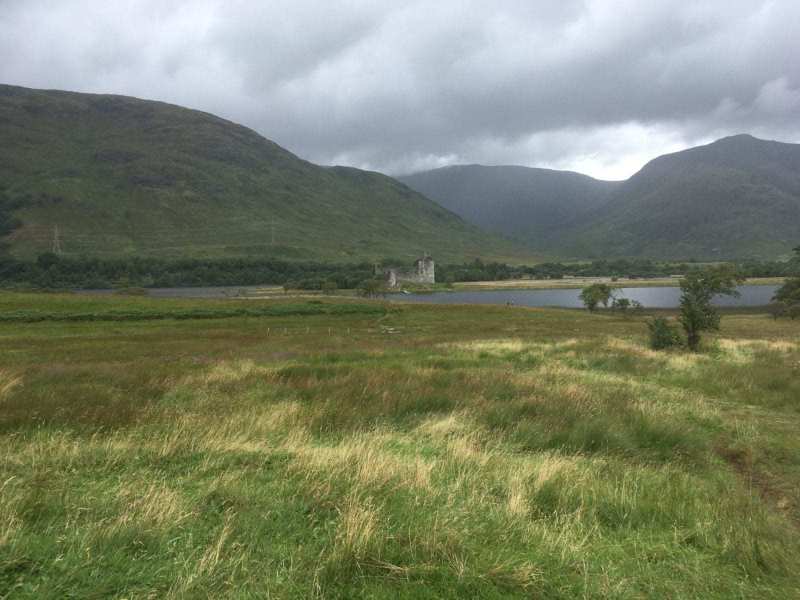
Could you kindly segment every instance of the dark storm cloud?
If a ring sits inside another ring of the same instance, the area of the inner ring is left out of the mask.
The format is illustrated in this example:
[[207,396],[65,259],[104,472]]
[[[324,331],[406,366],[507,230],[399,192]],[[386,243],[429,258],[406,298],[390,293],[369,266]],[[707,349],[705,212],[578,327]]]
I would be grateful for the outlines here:
[[376,1],[308,2],[105,0],[0,0],[0,81],[28,86],[122,93],[170,101],[214,112],[252,127],[303,156],[320,163],[347,163],[396,173],[456,162],[512,163],[570,168],[608,177],[627,176],[651,156],[740,131],[788,141],[800,141],[800,61],[796,58],[800,36],[800,3],[795,0],[708,0],[704,2],[620,0],[483,2],[453,1],[384,2]]

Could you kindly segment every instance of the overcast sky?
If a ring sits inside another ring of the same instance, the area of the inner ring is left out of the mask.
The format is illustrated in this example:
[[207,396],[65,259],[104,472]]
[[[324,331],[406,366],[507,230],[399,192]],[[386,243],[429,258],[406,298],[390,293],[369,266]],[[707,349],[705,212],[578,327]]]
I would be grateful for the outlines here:
[[171,102],[212,112],[250,127],[305,158],[321,164],[347,164],[397,174],[456,163],[517,164],[575,170],[606,179],[626,178],[655,156],[740,132],[800,143],[800,0],[606,0],[510,1],[164,0],[0,0],[0,82],[34,87],[123,94]]

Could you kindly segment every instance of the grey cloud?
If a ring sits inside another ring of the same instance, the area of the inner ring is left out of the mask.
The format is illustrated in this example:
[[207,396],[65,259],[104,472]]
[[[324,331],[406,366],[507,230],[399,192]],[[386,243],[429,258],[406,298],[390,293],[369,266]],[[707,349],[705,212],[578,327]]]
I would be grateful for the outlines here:
[[800,62],[796,58],[796,41],[800,36],[800,4],[792,0],[709,0],[705,2],[617,0],[568,0],[561,2],[500,1],[492,3],[454,0],[398,2],[358,0],[330,2],[215,0],[184,1],[8,0],[0,3],[1,80],[22,85],[124,93],[170,101],[216,113],[249,126],[303,156],[320,163],[345,163],[396,173],[457,162],[512,163],[580,169],[599,176],[624,177],[654,155],[740,131],[800,142]]

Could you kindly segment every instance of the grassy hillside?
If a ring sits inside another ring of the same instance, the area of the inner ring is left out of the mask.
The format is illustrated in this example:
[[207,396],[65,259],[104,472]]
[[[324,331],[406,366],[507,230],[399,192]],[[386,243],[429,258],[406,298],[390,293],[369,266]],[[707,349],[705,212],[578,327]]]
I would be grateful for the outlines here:
[[657,158],[621,186],[603,210],[588,225],[565,232],[559,247],[564,253],[582,256],[640,256],[654,258],[684,259],[773,258],[787,255],[800,239],[800,145],[760,140],[746,135],[724,138],[712,144]]
[[511,236],[537,248],[547,248],[555,242],[559,232],[577,223],[582,223],[607,202],[618,183],[598,180],[577,173],[515,166],[458,165],[400,177],[401,181],[472,223],[492,231]]
[[566,258],[639,257],[657,259],[771,259],[787,257],[800,238],[800,145],[760,140],[746,135],[725,138],[709,145],[659,157],[626,182],[602,182],[572,173],[513,167],[458,167],[427,172],[403,178],[406,183],[478,226],[514,235],[539,252]]
[[191,257],[264,256],[344,262],[390,256],[410,259],[427,250],[440,260],[456,261],[477,257],[512,258],[526,253],[509,242],[487,235],[391,178],[379,174],[344,168],[322,168],[300,159],[253,131],[208,114],[162,103],[123,97],[34,90],[0,85],[0,236],[13,228],[4,241],[15,256],[31,257],[51,248],[56,229],[65,255]]
[[[800,462],[799,409],[800,321],[775,321],[763,315],[728,314],[702,354],[654,353],[644,347],[644,320],[559,310],[326,303],[319,313],[292,310],[292,301],[245,303],[261,316],[190,319],[191,311],[228,311],[242,302],[0,294],[0,312],[58,314],[62,320],[38,323],[0,322],[4,350],[0,361],[0,595],[17,598],[109,597],[432,598],[780,598],[800,596]],[[68,322],[69,314],[119,314],[182,314],[179,320]]]

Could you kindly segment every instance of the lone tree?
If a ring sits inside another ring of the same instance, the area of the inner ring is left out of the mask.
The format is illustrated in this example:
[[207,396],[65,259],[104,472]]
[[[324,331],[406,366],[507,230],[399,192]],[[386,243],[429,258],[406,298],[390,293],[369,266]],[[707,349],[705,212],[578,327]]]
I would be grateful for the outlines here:
[[793,249],[796,255],[793,261],[797,266],[795,272],[796,276],[787,279],[783,286],[778,289],[772,300],[776,303],[779,308],[779,315],[786,315],[793,319],[800,315],[800,246]]
[[597,283],[583,288],[580,294],[580,299],[589,311],[593,312],[597,308],[598,304],[602,303],[604,307],[608,307],[609,302],[613,296],[613,290],[608,284]]
[[686,334],[688,347],[693,351],[698,351],[700,344],[702,331],[718,330],[720,323],[720,315],[711,303],[714,296],[723,295],[738,297],[739,293],[736,289],[737,284],[744,279],[729,267],[724,266],[691,272],[681,281],[680,316],[679,320]]

